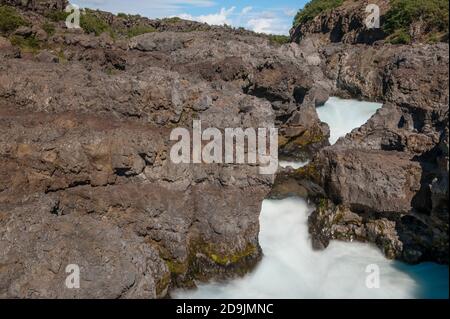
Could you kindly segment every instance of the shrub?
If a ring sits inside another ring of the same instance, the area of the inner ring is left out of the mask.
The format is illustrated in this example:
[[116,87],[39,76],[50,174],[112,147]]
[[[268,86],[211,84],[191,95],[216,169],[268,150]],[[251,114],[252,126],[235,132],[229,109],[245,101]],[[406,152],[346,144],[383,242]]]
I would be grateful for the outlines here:
[[13,7],[7,6],[0,6],[0,32],[9,33],[15,31],[18,27],[23,26],[29,25],[29,23],[21,17]]
[[107,23],[103,20],[90,11],[86,11],[85,13],[81,15],[80,20],[80,25],[83,30],[87,33],[95,33],[97,36],[104,32],[110,32],[111,34],[111,29],[108,23]]
[[390,41],[400,42],[407,40],[406,33],[408,33],[410,25],[416,21],[422,20],[426,26],[427,32],[443,32],[448,33],[449,23],[449,15],[448,0],[429,0],[425,1],[421,0],[391,0],[391,6],[385,17],[385,21],[383,25],[383,30],[390,35]]
[[333,9],[340,6],[345,0],[313,0],[307,3],[303,9],[299,10],[297,14],[294,19],[294,26],[297,26],[299,24],[304,23],[313,19],[320,14],[325,11]]
[[53,24],[49,22],[45,22],[42,26],[42,29],[49,35],[53,35],[55,32],[55,28]]
[[18,46],[23,50],[26,52],[31,52],[36,53],[40,48],[40,42],[34,36],[26,37],[24,37],[15,35],[10,38],[12,44]]
[[169,18],[164,18],[163,21],[170,24],[174,24],[180,22],[182,19],[178,17],[173,17]]
[[127,35],[129,38],[143,34],[157,31],[154,27],[141,25],[136,25],[138,26],[134,26],[127,30]]
[[387,38],[387,41],[392,44],[410,44],[412,39],[408,31],[408,30],[403,29],[399,29]]
[[290,38],[289,36],[281,35],[270,35],[269,38],[270,42],[276,44],[285,44],[290,43]]
[[68,12],[57,10],[54,10],[47,12],[45,16],[49,19],[54,22],[65,21],[70,14],[70,12]]

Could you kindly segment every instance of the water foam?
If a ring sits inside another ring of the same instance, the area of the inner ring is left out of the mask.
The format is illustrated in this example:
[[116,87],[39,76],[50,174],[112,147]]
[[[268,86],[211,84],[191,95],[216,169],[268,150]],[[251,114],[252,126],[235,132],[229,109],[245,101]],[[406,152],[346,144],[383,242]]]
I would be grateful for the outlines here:
[[383,105],[379,103],[366,102],[354,100],[346,100],[335,97],[331,97],[322,107],[318,107],[317,110],[318,115],[321,121],[327,123],[330,127],[330,144],[335,144],[339,138],[344,136],[348,133],[366,123],[369,118]]
[[[261,226],[260,243],[264,253],[263,259],[254,271],[243,278],[235,279],[225,283],[213,282],[206,284],[199,284],[196,290],[178,290],[173,293],[174,298],[208,298],[221,299],[244,298],[407,298],[448,298],[448,267],[429,263],[416,266],[410,266],[398,262],[387,260],[377,248],[369,244],[334,242],[324,251],[313,251],[307,227],[307,217],[312,210],[303,199],[291,198],[278,201],[266,200],[263,204],[260,220]],[[376,264],[380,270],[380,289],[366,287],[367,265]]]

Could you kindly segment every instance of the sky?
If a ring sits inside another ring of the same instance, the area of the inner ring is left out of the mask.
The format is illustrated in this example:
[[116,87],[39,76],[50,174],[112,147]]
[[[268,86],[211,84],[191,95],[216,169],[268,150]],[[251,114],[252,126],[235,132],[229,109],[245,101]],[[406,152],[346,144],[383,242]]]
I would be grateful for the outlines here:
[[292,24],[293,19],[298,9],[302,8],[309,0],[71,0],[70,2],[79,6],[102,10],[115,13],[121,12],[131,14],[139,14],[151,18],[155,18],[172,17],[177,16],[185,19],[198,21],[218,25],[227,24],[236,27],[242,27],[257,32],[275,34],[288,35]]

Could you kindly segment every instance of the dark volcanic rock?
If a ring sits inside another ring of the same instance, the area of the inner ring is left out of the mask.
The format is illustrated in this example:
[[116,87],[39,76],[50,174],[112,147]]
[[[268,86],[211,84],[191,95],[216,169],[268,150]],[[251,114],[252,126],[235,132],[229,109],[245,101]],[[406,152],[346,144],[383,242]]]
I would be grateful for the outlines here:
[[[150,298],[165,297],[171,287],[194,285],[194,281],[243,274],[252,268],[261,257],[258,241],[260,204],[269,192],[275,175],[260,175],[257,165],[174,165],[170,159],[170,131],[176,127],[191,128],[193,119],[201,119],[203,127],[229,128],[238,127],[266,128],[274,126],[301,131],[298,135],[287,133],[293,139],[302,138],[302,142],[287,154],[294,157],[322,144],[327,134],[314,111],[314,105],[323,101],[328,82],[318,66],[305,60],[298,45],[272,45],[268,38],[245,31],[174,20],[151,20],[135,16],[121,17],[98,11],[93,13],[113,26],[151,25],[159,31],[134,37],[113,39],[106,33],[95,36],[79,30],[66,30],[62,23],[53,23],[55,32],[39,39],[32,52],[22,45],[13,45],[4,37],[0,37],[0,269],[0,296],[7,298],[27,297],[32,298]],[[16,4],[19,12],[31,23],[31,34],[21,32],[23,40],[34,37],[47,20],[45,10],[59,8],[46,3],[36,7]],[[64,286],[67,264],[80,265],[81,289],[72,291]]]
[[[443,200],[448,191],[448,102],[448,44],[441,43],[433,45],[417,44],[405,46],[381,45],[376,46],[340,44],[322,45],[321,50],[324,71],[335,84],[334,94],[346,97],[383,102],[384,106],[365,125],[349,134],[334,145],[319,152],[311,165],[314,170],[313,178],[325,191],[335,208],[318,208],[310,219],[310,228],[317,247],[326,247],[330,239],[356,239],[377,243],[390,258],[399,258],[409,262],[429,260],[448,263],[448,198]],[[355,229],[355,223],[340,220],[337,210],[359,214],[362,218]],[[375,229],[383,229],[382,233],[373,234]],[[372,223],[380,223],[376,228]]]
[[323,43],[349,43],[354,44],[359,43],[372,44],[387,37],[381,29],[369,29],[365,26],[368,15],[365,8],[370,4],[375,4],[379,6],[380,10],[380,15],[383,16],[389,7],[389,0],[362,0],[360,1],[344,1],[343,5],[331,11],[326,11],[320,14],[311,21],[295,26],[291,31],[291,37],[294,42],[300,42],[304,39],[312,36]]

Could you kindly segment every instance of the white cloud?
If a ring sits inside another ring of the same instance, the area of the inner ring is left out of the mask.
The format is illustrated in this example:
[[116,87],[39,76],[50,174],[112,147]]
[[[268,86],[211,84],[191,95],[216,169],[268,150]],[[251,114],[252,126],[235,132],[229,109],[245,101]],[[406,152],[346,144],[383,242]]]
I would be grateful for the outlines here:
[[276,10],[260,12],[255,12],[253,7],[249,6],[244,8],[239,12],[235,14],[236,8],[232,7],[228,9],[222,7],[219,12],[206,15],[201,15],[195,16],[186,13],[175,15],[179,17],[188,20],[198,21],[212,25],[225,25],[223,24],[231,25],[235,27],[246,27],[246,28],[259,33],[278,34],[287,35],[289,31],[291,21],[290,18],[286,19],[287,14],[280,10]]
[[244,7],[241,12],[242,15],[246,15],[247,14],[254,9],[252,8],[254,7],[248,6],[246,7]]
[[217,4],[212,0],[134,0],[129,0],[125,1],[121,0],[70,0],[71,3],[79,5],[81,7],[85,7],[103,10],[115,13],[122,12],[126,13],[139,14],[152,18],[172,16],[178,12],[186,11],[187,8],[192,7],[211,7]]
[[235,10],[235,7],[232,7],[228,9],[224,8],[221,9],[220,12],[206,15],[193,16],[189,14],[182,14],[178,15],[178,17],[189,20],[197,21],[210,24],[211,25],[222,25],[226,24],[231,25],[232,23],[231,16]]
[[297,14],[298,10],[299,9],[285,9],[284,12],[285,15],[289,17],[293,17]]
[[193,8],[204,8],[215,7],[221,1],[211,0],[129,0],[125,1],[121,0],[72,0],[73,3],[85,7],[95,8],[116,13],[121,12],[135,14],[140,14],[152,18],[160,18],[177,16],[184,19],[197,21],[207,23],[213,25],[231,25],[235,27],[244,27],[253,31],[262,33],[281,34],[287,35],[292,23],[292,16],[296,14],[296,10],[273,8],[258,10],[251,6],[243,7],[239,12],[236,7],[224,8],[208,14],[201,14],[193,15],[189,10]]
[[260,33],[274,34],[283,35],[287,35],[289,30],[289,26],[286,21],[287,20],[280,18],[277,14],[269,12],[265,12],[257,15],[248,20],[246,27],[253,31]]

